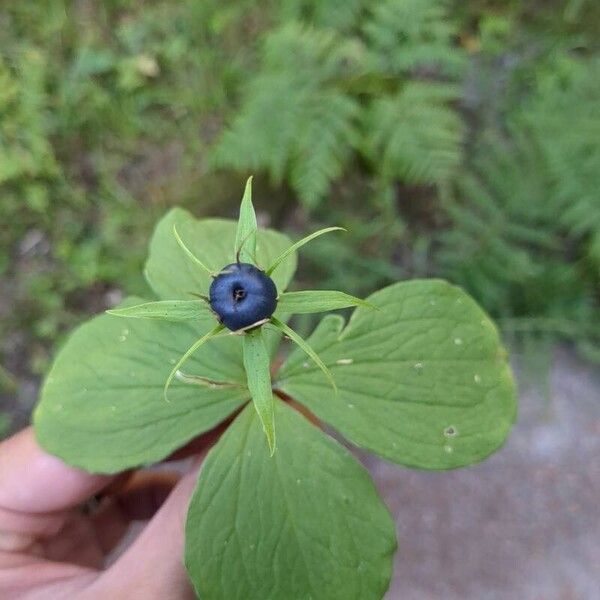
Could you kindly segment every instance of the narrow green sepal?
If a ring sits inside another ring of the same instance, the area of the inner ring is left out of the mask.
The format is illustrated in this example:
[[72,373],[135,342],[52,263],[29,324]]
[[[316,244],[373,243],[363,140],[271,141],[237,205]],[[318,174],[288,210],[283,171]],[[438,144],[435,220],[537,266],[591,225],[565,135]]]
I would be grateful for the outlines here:
[[339,291],[317,290],[306,291],[288,292],[280,294],[278,301],[277,310],[289,314],[302,314],[315,313],[346,308],[354,306],[360,306],[373,309],[378,308],[366,301]]
[[258,227],[256,216],[252,202],[252,175],[247,181],[243,197],[240,206],[240,211],[234,248],[236,260],[238,262],[254,263],[256,254],[256,235]]
[[202,319],[211,314],[211,310],[206,302],[200,300],[182,301],[163,301],[149,302],[129,307],[106,310],[106,313],[114,316],[132,318],[151,319],[178,322],[196,321]]
[[275,260],[271,266],[266,270],[266,274],[270,276],[275,269],[291,254],[310,241],[324,234],[335,231],[346,231],[343,227],[329,227],[317,231],[293,244],[280,255]]
[[337,386],[331,372],[312,348],[303,338],[287,325],[275,317],[271,317],[271,323],[300,347],[313,361],[323,372],[331,384],[337,396]]
[[216,273],[210,269],[199,259],[193,254],[185,244],[179,234],[177,230],[176,225],[173,225],[173,233],[177,242],[180,247],[184,252],[190,259],[204,270],[209,276],[214,277]]
[[276,444],[273,402],[273,396],[270,372],[270,358],[263,337],[262,328],[258,328],[243,334],[243,360],[247,378],[247,382],[254,406],[259,417],[269,446],[270,456],[274,455]]
[[168,402],[167,390],[170,385],[177,372],[180,368],[194,352],[210,339],[214,337],[224,329],[223,324],[219,324],[200,338],[189,348],[172,369],[165,383],[163,391],[164,399]]

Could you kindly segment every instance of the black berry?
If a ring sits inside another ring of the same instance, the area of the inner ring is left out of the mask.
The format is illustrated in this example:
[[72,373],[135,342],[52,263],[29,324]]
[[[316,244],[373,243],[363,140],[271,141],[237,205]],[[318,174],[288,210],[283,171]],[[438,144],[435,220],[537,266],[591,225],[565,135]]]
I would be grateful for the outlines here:
[[211,284],[209,294],[211,307],[218,317],[221,323],[231,330],[235,331],[249,326],[264,319],[271,317],[277,305],[277,289],[272,279],[254,265],[246,263],[235,263],[225,266]]

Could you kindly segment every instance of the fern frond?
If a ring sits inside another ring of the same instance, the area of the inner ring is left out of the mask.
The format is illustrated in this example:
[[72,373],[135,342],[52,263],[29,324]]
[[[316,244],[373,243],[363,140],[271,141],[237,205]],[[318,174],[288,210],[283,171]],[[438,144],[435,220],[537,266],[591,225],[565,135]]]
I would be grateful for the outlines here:
[[364,126],[367,153],[385,179],[400,178],[409,183],[427,183],[444,181],[453,173],[461,159],[461,147],[463,128],[460,118],[448,103],[457,98],[458,92],[456,87],[446,84],[422,82],[409,82],[398,93],[375,100],[366,112]]
[[586,61],[561,56],[553,70],[540,76],[533,98],[514,119],[516,126],[526,128],[543,158],[549,186],[548,193],[557,217],[564,225],[572,236],[592,235],[600,230],[600,124],[600,58]]
[[[595,298],[594,279],[586,275],[585,257],[565,242],[569,231],[555,209],[560,204],[552,193],[545,157],[530,136],[514,129],[510,140],[488,134],[477,148],[470,172],[458,178],[453,196],[445,199],[444,206],[451,225],[438,238],[437,262],[440,274],[467,288],[496,316],[519,320],[521,328],[536,329],[540,324],[567,320],[573,324],[568,336],[559,328],[555,328],[554,335],[591,343],[600,341],[600,332],[596,326],[598,310]],[[545,335],[549,332],[538,330]]]
[[337,87],[336,82],[343,69],[343,45],[334,33],[292,24],[274,31],[267,37],[264,48],[262,69],[249,84],[242,109],[214,150],[213,158],[218,165],[245,170],[267,170],[275,182],[281,182],[284,176],[289,176],[293,187],[306,204],[313,206],[322,198],[332,181],[339,176],[352,150],[355,138],[355,122],[359,107],[358,102]]
[[332,90],[323,90],[319,96],[318,102],[306,107],[306,124],[296,141],[290,173],[290,179],[293,186],[299,193],[309,207],[316,206],[327,191],[332,181],[340,176],[356,142],[355,122],[358,114],[358,104],[351,98]]
[[449,17],[448,3],[444,0],[386,0],[375,4],[370,18],[363,27],[372,59],[383,71],[404,75],[422,70],[452,77],[459,75],[465,66],[465,54],[452,41],[456,34],[456,28]]
[[359,0],[342,3],[337,0],[311,1],[289,0],[282,3],[280,11],[311,24],[289,23],[270,31],[264,41],[259,72],[248,82],[240,110],[213,149],[213,165],[247,171],[266,170],[277,185],[287,179],[306,205],[313,208],[324,197],[332,182],[340,177],[356,151],[370,159],[375,171],[389,180],[401,179],[409,183],[437,183],[448,178],[461,158],[462,124],[451,104],[458,98],[458,90],[447,81],[456,79],[464,63],[463,52],[454,45],[455,28],[449,19],[445,0],[390,0],[372,4],[363,28],[346,29],[363,7]]

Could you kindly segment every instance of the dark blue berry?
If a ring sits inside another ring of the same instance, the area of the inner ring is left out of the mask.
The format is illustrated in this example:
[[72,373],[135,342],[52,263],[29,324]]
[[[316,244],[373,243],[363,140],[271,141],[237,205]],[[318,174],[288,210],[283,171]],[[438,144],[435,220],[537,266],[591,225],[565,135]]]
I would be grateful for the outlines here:
[[231,330],[235,331],[249,326],[264,319],[271,317],[277,305],[277,289],[272,279],[254,265],[246,263],[235,263],[225,266],[220,273],[214,279],[210,287],[209,296],[211,307],[218,317],[221,323]]

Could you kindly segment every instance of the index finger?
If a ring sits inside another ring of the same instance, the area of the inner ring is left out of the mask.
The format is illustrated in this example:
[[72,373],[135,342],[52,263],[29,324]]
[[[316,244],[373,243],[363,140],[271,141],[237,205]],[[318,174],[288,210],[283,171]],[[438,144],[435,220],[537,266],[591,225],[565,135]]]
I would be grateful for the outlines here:
[[0,443],[0,509],[25,513],[42,514],[63,511],[76,506],[107,485],[113,477],[89,473],[66,464],[59,459],[45,452],[36,442],[32,427],[29,427]]

